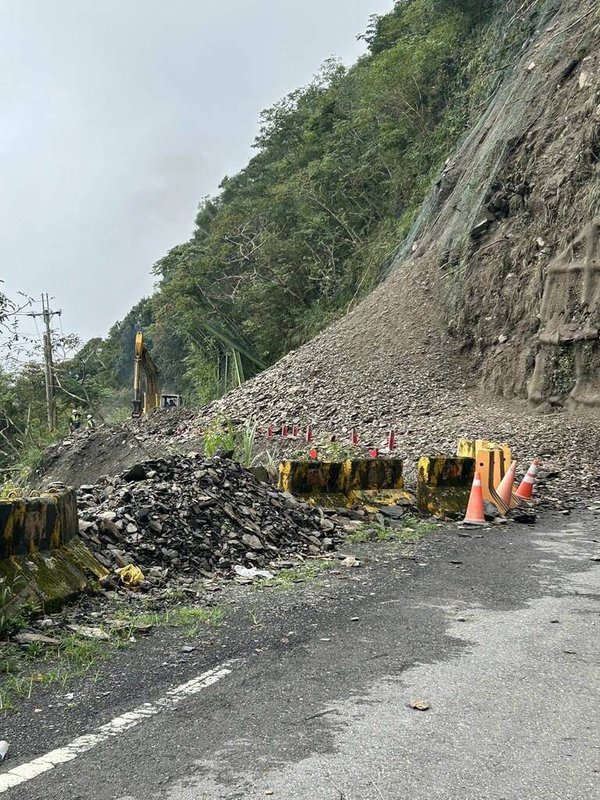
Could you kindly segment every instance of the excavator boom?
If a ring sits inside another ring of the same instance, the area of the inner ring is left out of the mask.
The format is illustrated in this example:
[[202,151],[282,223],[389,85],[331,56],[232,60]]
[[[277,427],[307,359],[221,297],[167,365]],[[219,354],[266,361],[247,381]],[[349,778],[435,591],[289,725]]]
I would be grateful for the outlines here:
[[132,406],[132,417],[139,417],[142,413],[146,413],[160,406],[160,392],[158,380],[158,370],[144,343],[142,332],[137,332],[135,338],[134,361],[133,397]]

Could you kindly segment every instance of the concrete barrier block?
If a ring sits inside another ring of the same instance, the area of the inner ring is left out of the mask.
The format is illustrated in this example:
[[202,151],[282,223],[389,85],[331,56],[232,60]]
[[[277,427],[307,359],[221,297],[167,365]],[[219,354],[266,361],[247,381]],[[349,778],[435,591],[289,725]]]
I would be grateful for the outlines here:
[[403,463],[400,459],[347,459],[341,462],[301,461],[286,461],[281,463],[279,469],[279,488],[308,500],[312,500],[326,506],[339,506],[368,503],[375,505],[392,504],[409,496],[404,492]]
[[95,558],[78,537],[78,518],[75,490],[68,489],[61,493],[0,502],[0,582],[5,590],[3,613],[10,617],[24,607],[52,608],[87,588],[95,581],[105,576],[108,572]]
[[475,470],[475,459],[468,457],[424,456],[418,461],[417,476],[417,507],[423,512],[439,518],[459,518],[465,515]]
[[353,491],[388,490],[400,490],[404,489],[403,463],[401,459],[348,459],[342,463],[341,482],[340,489],[347,494]]
[[340,493],[344,480],[342,473],[343,462],[297,461],[285,461],[280,464],[278,487],[284,491],[303,496],[325,493]]
[[0,501],[0,559],[54,549],[59,547],[79,532],[75,490],[66,490],[61,494],[5,501]]
[[0,577],[2,584],[8,591],[2,611],[9,617],[16,615],[23,608],[52,610],[59,607],[67,600],[92,587],[94,583],[108,574],[107,570],[101,565],[78,537],[74,537],[60,547],[50,551],[32,553],[25,556],[13,556],[0,560]]

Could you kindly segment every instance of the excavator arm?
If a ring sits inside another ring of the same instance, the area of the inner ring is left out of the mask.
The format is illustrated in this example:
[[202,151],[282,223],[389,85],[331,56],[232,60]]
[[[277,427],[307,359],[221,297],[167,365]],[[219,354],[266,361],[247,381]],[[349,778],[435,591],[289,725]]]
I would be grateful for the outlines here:
[[134,361],[133,397],[132,406],[132,417],[139,417],[143,413],[147,413],[160,405],[160,392],[158,380],[158,370],[144,343],[142,332],[137,332],[135,338]]

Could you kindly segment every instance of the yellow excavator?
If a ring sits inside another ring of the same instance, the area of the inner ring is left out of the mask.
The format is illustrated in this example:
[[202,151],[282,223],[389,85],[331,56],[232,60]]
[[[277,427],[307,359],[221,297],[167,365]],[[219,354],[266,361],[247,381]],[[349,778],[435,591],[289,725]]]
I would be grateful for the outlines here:
[[132,417],[136,418],[148,413],[157,408],[170,408],[182,406],[182,399],[180,395],[160,393],[157,367],[144,343],[143,332],[137,332],[135,338],[134,361],[134,372],[133,385],[134,395],[132,403]]

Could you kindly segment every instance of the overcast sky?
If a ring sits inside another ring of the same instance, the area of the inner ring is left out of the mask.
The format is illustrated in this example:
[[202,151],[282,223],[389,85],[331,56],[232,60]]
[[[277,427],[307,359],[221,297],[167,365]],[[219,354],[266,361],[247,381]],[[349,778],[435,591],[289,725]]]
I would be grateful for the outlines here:
[[308,82],[326,58],[335,54],[349,65],[365,47],[355,37],[366,29],[369,14],[390,11],[392,0],[87,0],[0,0],[0,275],[9,291],[18,289],[37,296],[43,291],[55,297],[54,306],[63,309],[63,329],[85,338],[105,334],[112,323],[123,317],[134,303],[152,290],[151,265],[173,246],[189,238],[200,198],[215,192],[222,177],[243,167],[251,153],[259,112],[290,91]]

